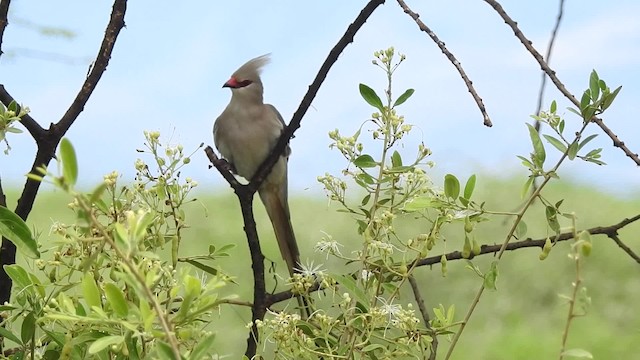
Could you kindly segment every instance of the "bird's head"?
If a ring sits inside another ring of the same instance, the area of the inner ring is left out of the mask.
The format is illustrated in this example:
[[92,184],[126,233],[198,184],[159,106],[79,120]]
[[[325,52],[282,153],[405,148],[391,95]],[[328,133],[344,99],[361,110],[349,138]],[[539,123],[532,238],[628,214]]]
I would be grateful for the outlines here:
[[263,88],[260,75],[262,69],[270,60],[270,54],[266,54],[248,61],[234,72],[228,81],[223,84],[223,86],[231,89],[233,94],[243,94],[249,96],[257,96],[262,98]]

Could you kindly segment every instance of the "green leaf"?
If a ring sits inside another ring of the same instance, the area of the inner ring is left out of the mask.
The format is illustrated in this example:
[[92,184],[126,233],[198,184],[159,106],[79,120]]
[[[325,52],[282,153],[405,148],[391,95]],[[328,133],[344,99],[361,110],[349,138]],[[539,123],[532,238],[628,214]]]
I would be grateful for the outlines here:
[[212,267],[191,259],[187,259],[186,262],[208,273],[212,275],[218,275],[218,270]]
[[36,325],[36,320],[33,312],[29,312],[23,321],[21,328],[21,338],[23,343],[27,343],[30,342],[35,333]]
[[454,200],[458,198],[460,191],[460,185],[459,181],[455,176],[451,174],[447,174],[446,176],[445,174],[444,191],[446,196]]
[[589,86],[591,98],[594,101],[598,99],[599,97],[600,92],[599,79],[597,72],[594,70],[591,71],[589,82]]
[[367,295],[357,284],[355,280],[351,276],[345,275],[335,275],[331,276],[350,293],[355,296],[356,300],[364,304],[368,304],[369,303]]
[[378,164],[370,155],[364,154],[365,155],[361,155],[353,161],[354,165],[360,168],[371,168],[377,166]]
[[24,289],[29,287],[34,284],[31,279],[26,270],[16,263],[11,265],[4,265],[4,269],[7,274],[12,280],[19,288],[20,289]]
[[107,283],[104,285],[104,289],[107,300],[117,315],[121,317],[126,317],[128,314],[128,308],[127,303],[122,291],[115,284],[111,283]]
[[527,231],[527,227],[526,223],[522,220],[520,220],[516,226],[515,233],[516,237],[520,240],[522,240],[526,235]]
[[552,136],[548,135],[544,134],[546,135],[543,135],[548,142],[550,143],[561,152],[564,153],[567,149],[566,145],[563,142],[556,138]]
[[550,111],[551,113],[555,113],[557,109],[557,104],[555,100],[553,100],[550,106]]
[[84,274],[82,282],[82,292],[85,300],[89,306],[89,307],[93,307],[102,308],[101,297],[100,292],[94,279],[91,273],[88,272]]
[[574,160],[577,155],[578,149],[579,149],[577,141],[575,142],[573,142],[569,147],[569,148],[567,152],[568,157],[570,160]]
[[603,111],[607,109],[613,102],[620,91],[622,87],[623,86],[620,86],[614,90],[611,94],[607,95],[605,99],[603,99],[603,102],[601,106],[602,110]]
[[110,336],[106,336],[102,337],[95,341],[89,346],[88,350],[89,354],[95,354],[113,345],[118,345],[124,342],[124,337],[120,335],[112,335]]
[[359,90],[361,95],[366,102],[372,106],[376,108],[382,112],[384,108],[382,102],[379,97],[373,89],[366,85],[361,83],[359,86]]
[[434,204],[431,197],[423,195],[421,196],[417,196],[412,199],[404,204],[403,210],[409,212],[420,211],[434,206]]
[[498,268],[497,266],[498,262],[494,260],[491,264],[489,271],[484,275],[484,287],[490,290],[496,290],[496,284],[498,277]]
[[362,349],[362,352],[370,352],[379,349],[386,349],[386,347],[380,344],[376,343],[373,343],[366,346]]
[[575,357],[580,358],[593,359],[593,355],[589,352],[583,349],[570,349],[563,351],[561,355],[564,356]]
[[397,150],[392,154],[392,155],[391,159],[393,168],[394,167],[398,167],[402,166],[402,161],[401,156]]
[[413,89],[407,89],[402,95],[398,97],[393,105],[393,108],[402,104],[408,99],[412,96],[415,90]]
[[591,99],[589,91],[585,91],[582,96],[580,103],[581,116],[582,115],[583,115],[586,108],[590,105]]
[[543,165],[546,158],[546,154],[545,151],[544,146],[539,136],[539,134],[535,127],[527,123],[534,151],[535,157],[534,157],[536,164],[541,169]]
[[594,134],[587,137],[582,141],[578,147],[577,151],[581,150],[585,145],[599,135],[595,134]]
[[157,347],[157,354],[160,359],[175,360],[176,360],[172,349],[170,345],[160,340],[156,340]]
[[198,343],[193,349],[189,357],[191,359],[203,359],[208,358],[209,351],[215,343],[214,342],[215,337],[215,333],[208,336],[203,339],[198,339]]
[[76,184],[78,175],[78,168],[76,154],[74,149],[71,143],[67,138],[62,138],[60,145],[60,155],[63,167],[63,176],[67,185],[73,186]]
[[[567,110],[581,117],[582,117],[582,116],[581,112],[571,107],[567,107]],[[561,130],[560,132],[562,132]]]
[[475,187],[476,181],[476,175],[474,174],[468,178],[464,190],[464,198],[466,199],[470,199],[473,193]]
[[6,238],[10,241],[15,244],[18,249],[30,258],[39,258],[40,256],[37,246],[36,240],[34,239],[28,226],[17,214],[3,206],[0,206],[0,235]]
[[23,342],[12,332],[3,327],[0,327],[0,337],[2,337],[10,340],[21,346],[23,345]]

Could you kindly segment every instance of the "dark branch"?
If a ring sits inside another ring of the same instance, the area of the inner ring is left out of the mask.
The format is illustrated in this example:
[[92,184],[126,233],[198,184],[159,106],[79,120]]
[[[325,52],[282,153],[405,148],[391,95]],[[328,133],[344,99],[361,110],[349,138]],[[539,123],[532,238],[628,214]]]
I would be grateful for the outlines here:
[[420,312],[421,312],[426,328],[433,334],[432,337],[431,350],[429,360],[435,360],[437,352],[438,344],[437,335],[436,337],[430,324],[430,318],[427,310],[424,303],[424,300],[421,294],[420,289],[414,276],[410,275],[408,278],[411,287],[417,304]]
[[[483,0],[488,4],[494,8],[494,9],[510,27],[513,31],[515,35],[539,64],[541,68],[549,77],[555,85],[557,89],[579,109],[580,103],[577,98],[570,93],[556,75],[556,74],[544,60],[539,52],[532,46],[532,42],[527,38],[518,27],[516,22],[509,16],[498,2],[494,0]],[[592,119],[613,141],[614,146],[619,148],[638,165],[640,165],[640,158],[637,153],[633,153],[609,128],[605,126],[601,119],[595,117]]]
[[445,45],[431,29],[419,19],[420,15],[412,11],[403,0],[397,0],[398,3],[407,15],[408,15],[413,19],[421,30],[427,33],[454,66],[456,68],[476,103],[484,119],[484,125],[489,127],[493,126],[484,104],[483,101],[476,91],[461,64],[447,48]]
[[608,235],[615,243],[633,259],[638,263],[640,264],[640,257],[630,248],[620,240],[617,233],[613,233],[615,234]]
[[8,24],[8,12],[10,4],[10,0],[0,0],[0,57],[3,53],[2,48],[2,44],[4,33],[5,30]]
[[[625,219],[617,224],[605,227],[598,227],[587,229],[588,232],[593,235],[606,235],[611,238],[617,237],[617,231],[622,228],[636,221],[640,220],[640,214],[630,218]],[[541,248],[544,246],[546,239],[538,239],[534,240],[529,238],[525,240],[516,242],[509,243],[505,250],[510,251],[525,248],[537,247]],[[440,262],[442,255],[438,255],[418,260],[415,266],[423,266],[436,264]],[[475,256],[495,253],[499,252],[502,245],[483,245],[481,248],[480,254]],[[556,242],[566,241],[574,238],[574,233],[571,231],[569,232],[559,234],[555,239]],[[447,261],[464,259],[460,251],[456,251],[445,254]]]
[[[22,117],[20,122],[27,130],[31,135],[36,142],[40,141],[46,136],[46,132],[28,113]],[[13,97],[8,93],[4,86],[5,85],[0,84],[0,102],[7,106],[13,101],[15,101]]]

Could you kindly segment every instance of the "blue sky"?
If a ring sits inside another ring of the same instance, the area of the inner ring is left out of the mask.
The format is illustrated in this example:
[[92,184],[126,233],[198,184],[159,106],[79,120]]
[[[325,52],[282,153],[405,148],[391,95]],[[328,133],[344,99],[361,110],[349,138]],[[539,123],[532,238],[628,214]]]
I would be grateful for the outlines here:
[[[97,183],[104,174],[117,170],[130,180],[138,148],[142,147],[144,130],[160,130],[164,139],[194,150],[201,142],[212,145],[212,123],[228,102],[231,93],[220,86],[239,65],[256,56],[272,52],[272,63],[264,70],[265,99],[277,107],[288,122],[324,58],[363,6],[364,1],[237,1],[161,2],[141,0],[129,2],[125,28],[120,34],[109,66],[86,108],[67,135],[78,150],[82,182],[88,186]],[[531,152],[525,123],[535,109],[540,79],[539,67],[496,13],[482,1],[408,1],[460,60],[484,101],[495,125],[488,129],[458,74],[436,46],[392,0],[378,9],[335,64],[291,144],[290,180],[294,193],[319,193],[316,176],[329,172],[337,174],[347,163],[338,153],[329,149],[328,131],[338,128],[344,133],[353,133],[373,111],[359,96],[358,85],[361,81],[379,90],[384,86],[384,74],[371,64],[372,52],[391,45],[408,56],[394,80],[396,94],[413,87],[416,94],[401,108],[407,122],[416,125],[416,131],[405,140],[400,151],[411,156],[420,140],[432,149],[437,166],[432,175],[437,184],[444,173],[453,173],[464,179],[471,173],[503,177],[526,173],[514,156]],[[7,54],[0,58],[0,80],[17,100],[30,107],[34,118],[46,125],[59,119],[77,93],[99,46],[112,7],[109,1],[41,2],[22,0],[12,2],[9,24],[2,45]],[[623,90],[603,119],[633,151],[640,152],[638,108],[640,91],[640,4],[633,0],[609,2],[567,0],[564,19],[551,63],[569,90],[578,95],[586,88],[590,71],[595,68],[612,88],[623,84]],[[559,174],[586,184],[592,184],[616,194],[636,193],[640,170],[594,125],[588,132],[600,134],[593,144],[604,149],[605,168],[581,162],[570,163]],[[503,6],[542,53],[556,16],[557,1],[503,1]],[[0,173],[4,184],[21,185],[35,153],[34,141],[26,134],[10,136],[11,155],[0,154]],[[227,186],[218,173],[207,168],[208,161],[200,151],[183,173],[208,186]],[[72,39],[44,37],[19,23],[19,19],[71,30],[77,35]],[[53,62],[19,55],[25,48],[71,56],[75,64]],[[553,88],[547,87],[545,103],[557,98],[560,110],[569,105]],[[578,126],[580,120],[565,110],[569,130]]]

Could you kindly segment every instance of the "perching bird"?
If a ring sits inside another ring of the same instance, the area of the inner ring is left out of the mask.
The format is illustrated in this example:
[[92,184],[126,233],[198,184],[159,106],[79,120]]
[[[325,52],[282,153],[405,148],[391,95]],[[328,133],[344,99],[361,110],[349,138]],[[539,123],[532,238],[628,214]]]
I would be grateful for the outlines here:
[[[223,86],[231,89],[232,95],[230,102],[215,122],[213,131],[215,144],[224,159],[228,161],[238,175],[250,180],[276,144],[285,125],[282,117],[274,106],[263,102],[263,85],[260,78],[261,68],[270,61],[268,54],[250,60],[233,73],[231,77]],[[288,146],[258,190],[259,195],[271,220],[281,253],[291,276],[299,266],[299,251],[291,223],[287,196],[287,163],[290,152]]]

